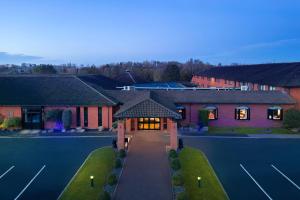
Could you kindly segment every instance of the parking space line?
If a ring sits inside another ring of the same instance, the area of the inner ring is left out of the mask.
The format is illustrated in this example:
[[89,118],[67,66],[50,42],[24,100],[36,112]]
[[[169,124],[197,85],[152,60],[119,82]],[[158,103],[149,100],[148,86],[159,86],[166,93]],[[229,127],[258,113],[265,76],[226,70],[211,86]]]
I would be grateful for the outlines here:
[[268,198],[268,199],[272,200],[272,199],[267,193],[259,184],[252,176],[245,168],[241,163],[240,166],[246,173],[254,182],[260,189]]
[[299,190],[300,190],[300,187],[287,176],[277,168],[273,165],[271,163],[271,167],[277,171],[279,173],[291,183]]
[[30,185],[35,179],[42,171],[46,166],[45,164],[37,173],[30,181],[23,189],[14,200],[17,200],[24,192]]
[[11,166],[10,168],[3,173],[0,177],[0,180],[2,178],[16,166]]

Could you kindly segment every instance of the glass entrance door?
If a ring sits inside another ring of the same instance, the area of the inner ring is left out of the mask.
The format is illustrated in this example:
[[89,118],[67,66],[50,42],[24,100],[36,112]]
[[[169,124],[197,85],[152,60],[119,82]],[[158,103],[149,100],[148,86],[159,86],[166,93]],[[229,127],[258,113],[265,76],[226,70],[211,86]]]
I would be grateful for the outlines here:
[[160,130],[160,118],[138,118],[138,129],[141,130]]

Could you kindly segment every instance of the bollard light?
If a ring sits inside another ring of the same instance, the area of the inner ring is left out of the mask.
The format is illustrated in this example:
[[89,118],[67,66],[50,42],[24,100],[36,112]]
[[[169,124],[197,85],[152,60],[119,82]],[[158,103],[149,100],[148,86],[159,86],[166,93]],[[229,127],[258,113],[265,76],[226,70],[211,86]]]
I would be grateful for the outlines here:
[[91,187],[94,187],[94,176],[90,176],[90,183]]
[[199,175],[197,178],[198,184],[199,189],[201,186],[201,179],[202,179]]

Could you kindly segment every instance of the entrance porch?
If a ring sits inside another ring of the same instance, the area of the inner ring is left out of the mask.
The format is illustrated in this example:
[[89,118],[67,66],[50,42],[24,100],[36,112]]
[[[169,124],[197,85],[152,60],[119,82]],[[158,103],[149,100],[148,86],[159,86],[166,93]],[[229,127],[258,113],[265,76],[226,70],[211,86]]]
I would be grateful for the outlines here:
[[180,114],[176,112],[176,106],[168,101],[157,96],[150,91],[134,99],[121,106],[119,110],[115,113],[114,117],[118,119],[118,138],[117,143],[118,149],[124,149],[125,145],[125,134],[131,132],[147,130],[148,131],[153,130],[157,130],[168,133],[170,137],[169,145],[170,149],[177,149],[177,120],[182,118]]

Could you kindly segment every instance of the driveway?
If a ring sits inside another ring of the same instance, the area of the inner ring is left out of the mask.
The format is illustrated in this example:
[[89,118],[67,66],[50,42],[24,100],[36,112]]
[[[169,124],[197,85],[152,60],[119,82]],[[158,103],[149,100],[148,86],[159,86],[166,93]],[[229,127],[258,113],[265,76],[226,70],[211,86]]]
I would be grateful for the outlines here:
[[0,186],[1,190],[0,195],[0,200],[23,199],[31,200],[36,199],[51,200],[55,200],[81,165],[90,152],[95,149],[104,146],[111,145],[112,138],[88,137],[90,138],[0,138]]
[[220,138],[199,137],[189,138],[184,138],[184,144],[200,149],[205,153],[208,158],[231,200],[276,199],[281,200],[293,200],[300,199],[300,139],[282,139],[236,138],[228,138],[224,137]]
[[116,193],[115,199],[120,200],[161,200],[159,199],[168,200],[172,200],[172,193],[168,160],[165,148],[165,138],[162,134],[157,132],[144,132],[139,132],[135,134],[132,140],[126,162]]

